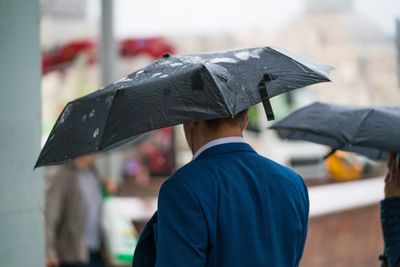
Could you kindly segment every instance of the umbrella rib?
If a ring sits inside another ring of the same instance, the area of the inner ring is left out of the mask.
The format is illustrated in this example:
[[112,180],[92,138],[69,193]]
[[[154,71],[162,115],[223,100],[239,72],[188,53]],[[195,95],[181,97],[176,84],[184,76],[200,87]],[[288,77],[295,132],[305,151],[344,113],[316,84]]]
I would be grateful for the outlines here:
[[[201,64],[204,68],[205,69],[208,76],[210,77],[213,84],[219,91],[220,89],[218,85],[210,71],[205,64]],[[226,106],[227,108],[228,106],[228,110],[232,118],[235,114],[231,110],[229,106],[229,104],[226,99],[223,93],[223,92],[220,91],[220,95],[222,96],[222,100],[223,100]],[[230,86],[228,85],[227,85],[228,87]]]
[[358,132],[362,125],[366,120],[372,112],[373,110],[374,109],[369,109],[367,113],[360,123],[355,132],[355,135],[353,137],[353,141],[355,140],[355,136],[356,137]]
[[114,105],[115,100],[118,94],[119,90],[116,90],[116,91],[110,105],[109,112],[107,114],[106,119],[103,126],[103,132],[102,130],[100,141],[98,147],[98,148],[100,152],[103,148],[102,146],[103,142],[103,138],[107,123],[109,119],[111,111]]

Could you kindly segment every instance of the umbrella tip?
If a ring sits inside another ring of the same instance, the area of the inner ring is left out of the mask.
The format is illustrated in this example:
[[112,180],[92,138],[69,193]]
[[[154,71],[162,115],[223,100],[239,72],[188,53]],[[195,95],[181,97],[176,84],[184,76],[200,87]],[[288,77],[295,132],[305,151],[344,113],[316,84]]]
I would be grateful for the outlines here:
[[37,160],[33,168],[33,171],[37,168],[41,166],[39,162],[39,160]]

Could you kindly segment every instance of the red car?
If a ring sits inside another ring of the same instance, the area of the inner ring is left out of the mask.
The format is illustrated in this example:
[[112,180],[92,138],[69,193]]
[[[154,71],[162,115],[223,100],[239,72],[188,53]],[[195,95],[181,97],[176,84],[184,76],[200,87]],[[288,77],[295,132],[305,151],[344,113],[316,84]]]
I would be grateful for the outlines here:
[[172,54],[175,52],[173,47],[163,38],[159,37],[154,37],[150,38],[146,38],[142,39],[138,38],[131,38],[125,39],[120,42],[120,56],[134,56],[140,54],[146,54],[154,58],[160,58],[163,54],[168,53]]

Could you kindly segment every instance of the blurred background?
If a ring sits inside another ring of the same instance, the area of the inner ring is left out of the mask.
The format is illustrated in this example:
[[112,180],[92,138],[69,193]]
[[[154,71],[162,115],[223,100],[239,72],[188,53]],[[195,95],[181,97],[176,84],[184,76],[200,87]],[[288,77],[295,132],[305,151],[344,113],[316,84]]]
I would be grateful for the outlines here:
[[[44,266],[44,236],[42,212],[45,194],[42,178],[53,167],[32,171],[32,167],[58,116],[69,101],[92,92],[145,66],[166,53],[184,54],[253,46],[275,46],[334,67],[331,78],[333,82],[301,89],[273,98],[272,103],[277,120],[297,109],[315,101],[356,105],[400,105],[399,49],[400,40],[400,2],[393,0],[290,0],[204,1],[154,0],[143,1],[121,0],[67,0],[14,1],[0,0],[0,52],[4,59],[0,66],[0,78],[6,82],[0,93],[1,112],[0,119],[6,125],[1,129],[0,154],[2,174],[0,184],[0,220],[0,261],[10,263],[3,266],[17,266],[24,261],[16,256],[28,250],[36,266]],[[305,142],[283,140],[274,132],[267,130],[268,124],[262,106],[251,108],[251,121],[246,132],[247,139],[258,152],[295,170],[302,175],[308,185],[311,204],[309,234],[301,266],[314,267],[378,266],[378,257],[383,247],[380,226],[378,201],[383,198],[383,177],[386,165],[354,154],[338,152],[325,161],[321,160],[330,148]],[[103,252],[110,266],[129,266],[138,236],[144,225],[156,209],[156,198],[161,184],[178,168],[191,160],[191,154],[185,142],[181,126],[152,131],[137,142],[96,156],[96,169],[104,182],[101,221],[104,244]]]

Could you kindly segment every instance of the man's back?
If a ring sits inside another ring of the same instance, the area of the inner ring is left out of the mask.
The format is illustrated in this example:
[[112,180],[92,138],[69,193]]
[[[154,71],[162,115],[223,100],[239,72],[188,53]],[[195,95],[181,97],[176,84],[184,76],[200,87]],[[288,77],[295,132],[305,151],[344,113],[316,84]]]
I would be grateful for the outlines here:
[[258,155],[249,145],[242,143],[230,143],[212,147],[206,150],[195,160],[178,170],[161,188],[158,207],[157,244],[156,266],[280,266],[284,267],[297,266],[302,254],[306,237],[308,214],[308,198],[306,189],[300,177],[292,171]]

